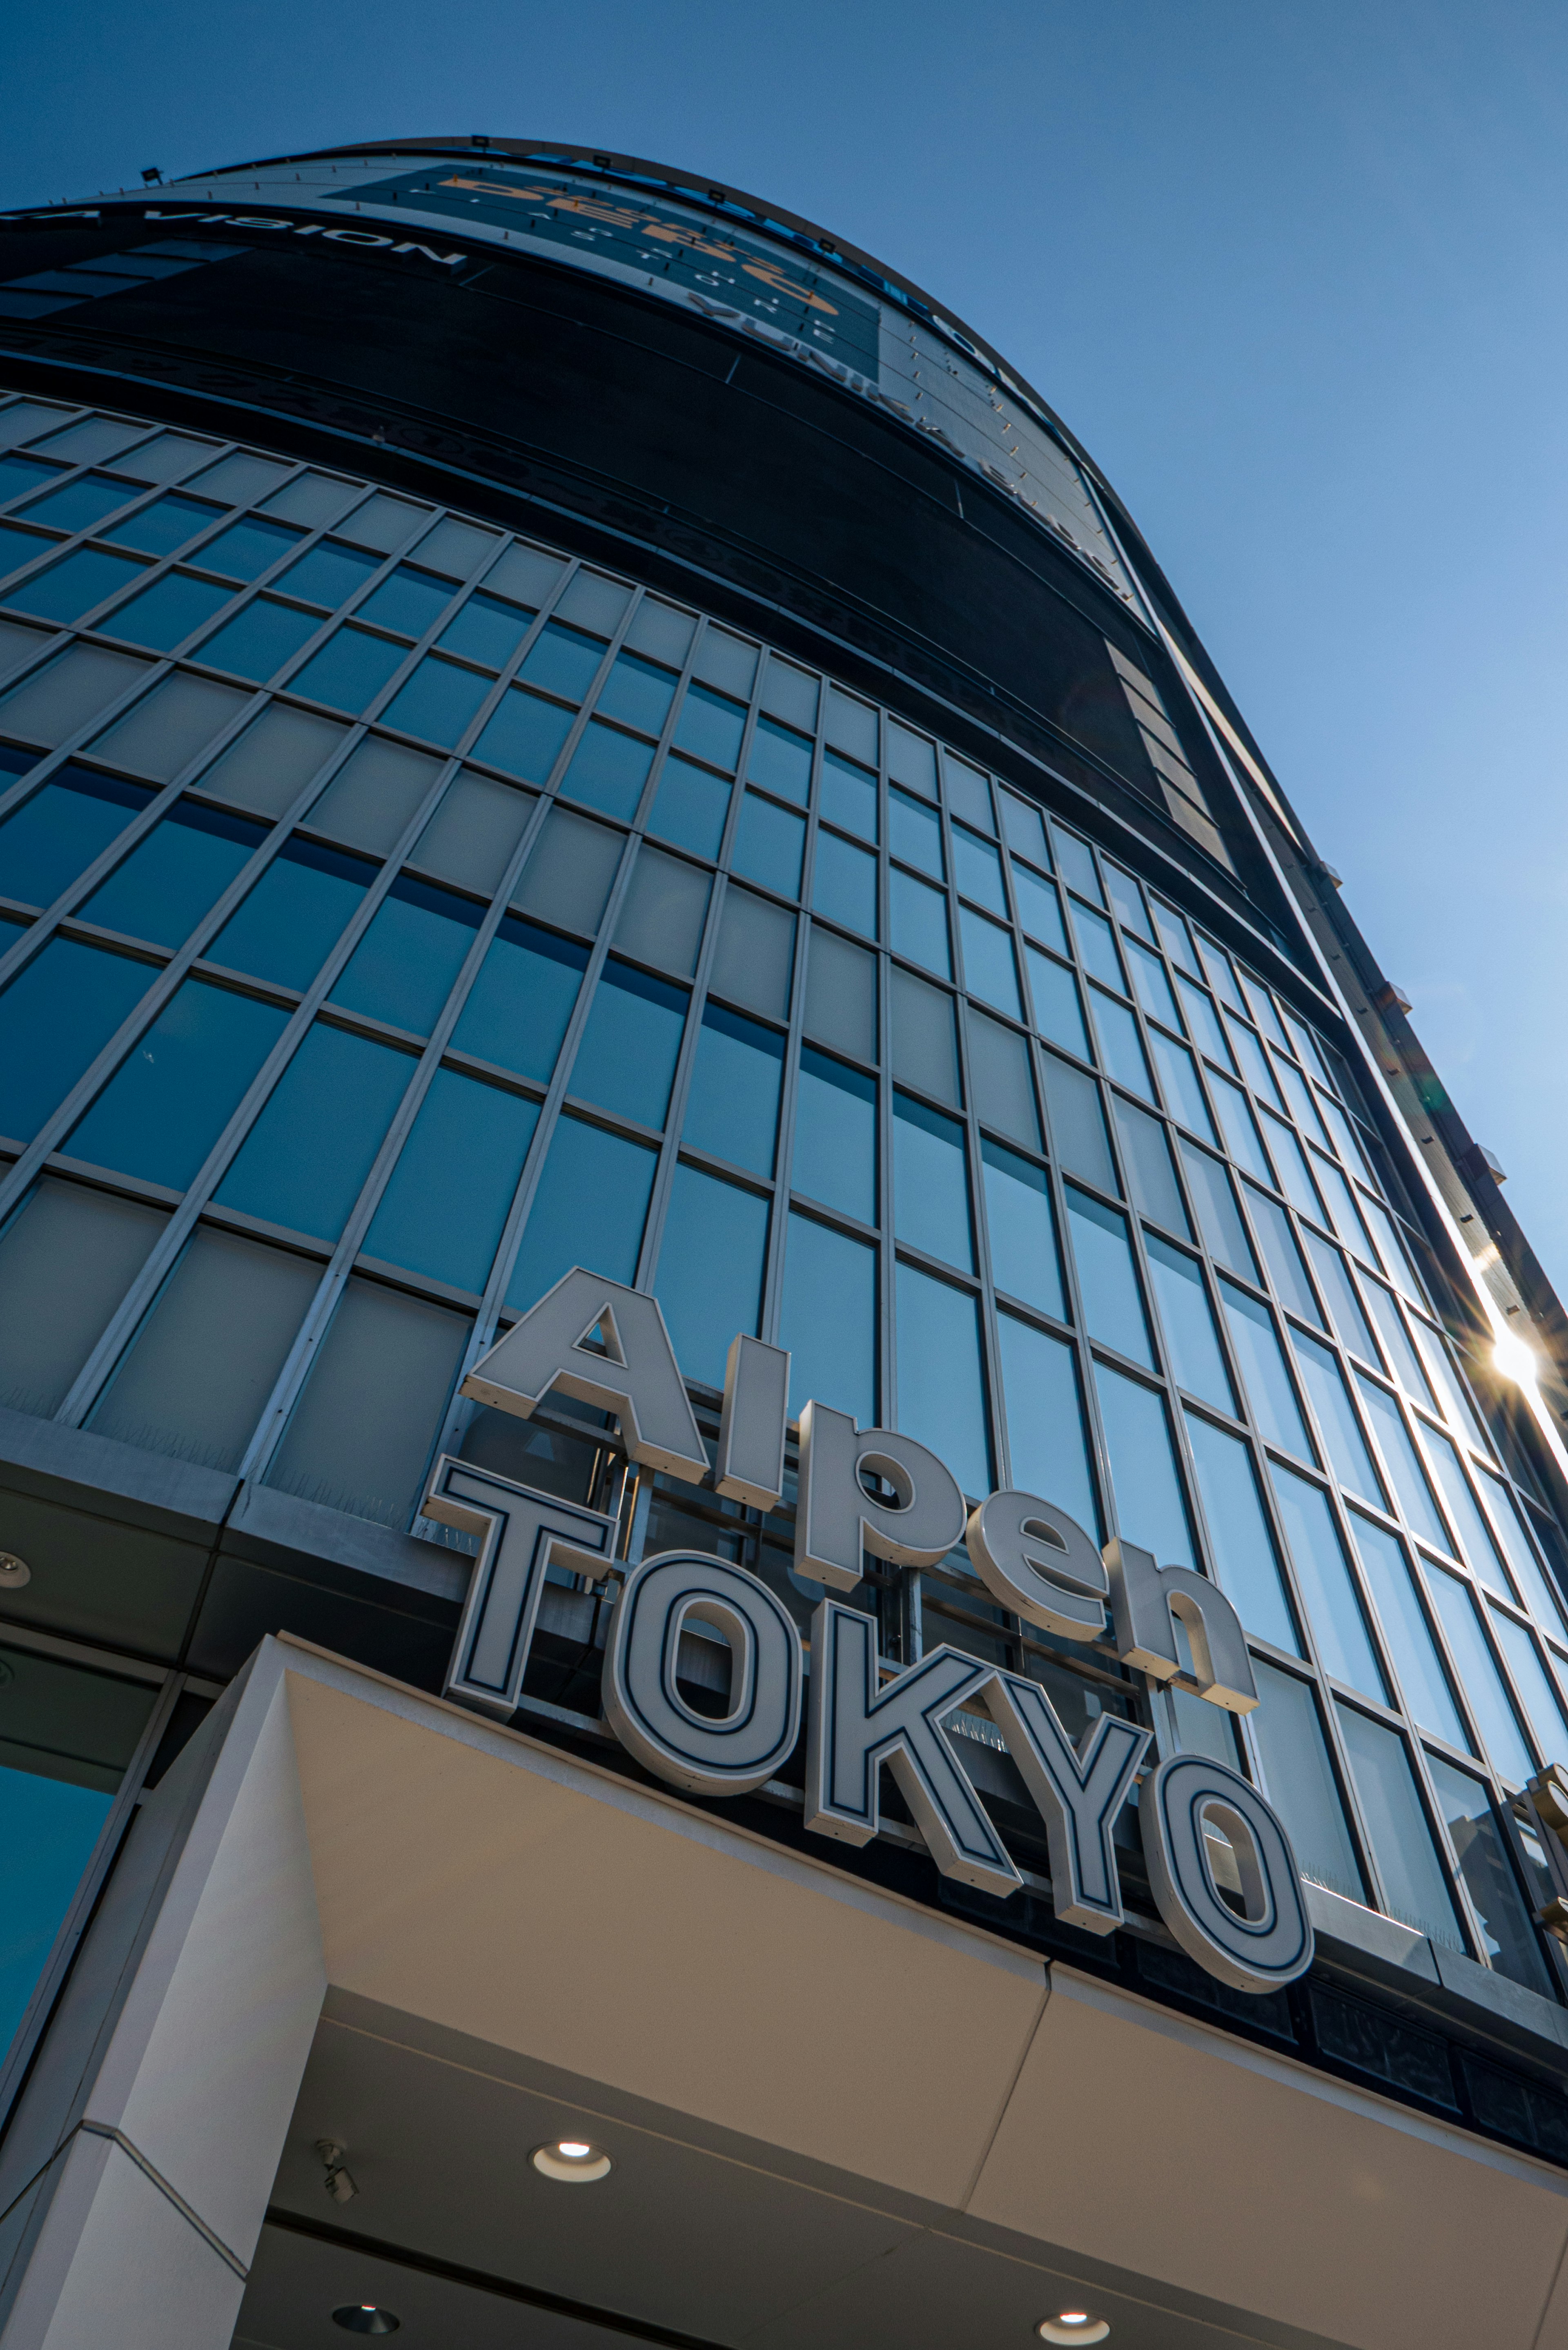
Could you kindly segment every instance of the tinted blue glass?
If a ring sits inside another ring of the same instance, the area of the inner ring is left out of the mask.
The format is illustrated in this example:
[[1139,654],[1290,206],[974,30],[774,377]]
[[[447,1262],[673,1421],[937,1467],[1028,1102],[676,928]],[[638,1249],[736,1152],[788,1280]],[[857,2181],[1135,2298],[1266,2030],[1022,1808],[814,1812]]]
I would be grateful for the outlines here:
[[1099,1088],[1093,1080],[1050,1053],[1042,1056],[1050,1137],[1063,1167],[1109,1191],[1119,1190],[1111,1159]]
[[[84,547],[34,577],[8,594],[6,601],[14,608],[47,619],[69,623],[133,582],[141,568],[130,558]],[[25,561],[30,552],[43,552],[43,542],[34,541],[15,558]]]
[[130,502],[140,492],[135,485],[110,481],[101,476],[88,474],[37,500],[26,510],[27,519],[66,532],[88,529],[100,519]]
[[663,1126],[690,996],[687,992],[611,959],[605,966],[571,1073],[568,1088],[576,1097],[618,1111],[653,1128]]
[[110,1806],[112,1796],[93,1787],[80,1786],[28,1770],[4,1767],[0,1769],[0,1849],[5,1855],[0,1885],[6,1926],[0,1940],[0,2052],[6,2048],[19,2025]]
[[1419,1462],[1396,1400],[1374,1382],[1357,1373],[1357,1386],[1386,1466],[1407,1519],[1416,1533],[1443,1551],[1452,1552],[1453,1544],[1433,1500],[1430,1484]]
[[[1262,1130],[1282,1186],[1299,1212],[1321,1224],[1327,1221],[1308,1170],[1306,1156],[1294,1132],[1279,1119],[1265,1116],[1262,1120]],[[1336,1169],[1328,1171],[1342,1183]]]
[[1185,1416],[1201,1503],[1220,1584],[1235,1605],[1247,1630],[1290,1654],[1302,1652],[1274,1548],[1262,1504],[1249,1447],[1190,1410]]
[[541,1081],[551,1075],[576,1001],[587,959],[587,950],[514,916],[504,916],[459,1018],[452,1041],[458,1049]]
[[1054,1211],[1044,1170],[986,1137],[981,1145],[986,1215],[992,1277],[997,1289],[1060,1320],[1067,1318],[1063,1295]]
[[558,621],[547,622],[522,665],[519,676],[546,691],[580,703],[588,691],[607,647],[603,641]]
[[788,1410],[794,1419],[811,1398],[853,1416],[864,1426],[877,1423],[876,1249],[795,1213],[789,1217],[779,1343],[792,1353]]
[[[1138,884],[1131,876],[1107,859],[1102,868],[1110,901],[1125,931],[1131,931],[1152,945],[1155,941]],[[1136,973],[1137,955],[1130,958]]]
[[81,910],[85,920],[120,932],[172,948],[180,944],[265,839],[267,827],[189,802],[178,803],[91,896]]
[[106,1044],[157,976],[148,965],[57,937],[35,957],[0,996],[0,1132],[17,1141],[29,1141]]
[[[1289,1218],[1279,1201],[1249,1184],[1244,1187],[1247,1205],[1276,1295],[1286,1306],[1320,1327],[1324,1325]],[[1376,1352],[1369,1358],[1377,1361]]]
[[802,1047],[791,1183],[794,1190],[867,1223],[876,1223],[876,1085],[872,1079],[806,1047]]
[[481,591],[472,596],[454,616],[438,640],[441,647],[499,671],[516,650],[535,616],[533,610]]
[[1284,1093],[1293,1117],[1303,1132],[1325,1148],[1331,1147],[1329,1134],[1317,1107],[1315,1098],[1301,1074],[1292,1062],[1281,1056],[1275,1064],[1275,1072]]
[[29,490],[58,478],[61,469],[48,462],[30,459],[16,453],[9,453],[0,459],[0,502],[7,503],[20,497]]
[[894,1094],[894,1220],[897,1238],[966,1272],[974,1269],[963,1129],[958,1123],[907,1096]]
[[596,706],[600,712],[657,737],[660,733],[679,680],[673,672],[628,651],[617,658],[600,691]]
[[805,832],[805,819],[749,790],[744,795],[732,857],[732,869],[786,898],[798,899]]
[[1366,1900],[1366,1886],[1345,1822],[1339,1791],[1324,1737],[1316,1700],[1310,1683],[1260,1661],[1255,1671],[1262,1702],[1251,1719],[1264,1770],[1267,1793],[1286,1826],[1299,1869],[1305,1877],[1359,1903]]
[[939,881],[945,878],[940,819],[935,808],[893,787],[888,794],[888,821],[889,845],[891,855]]
[[1461,1554],[1484,1584],[1506,1597],[1514,1597],[1501,1556],[1462,1471],[1458,1451],[1447,1436],[1423,1423],[1421,1433],[1446,1505],[1448,1517],[1459,1537]]
[[67,1140],[70,1155],[182,1191],[197,1171],[287,1021],[286,1012],[201,982],[186,982],[139,1042]]
[[813,746],[811,739],[766,716],[759,716],[747,767],[748,779],[766,789],[804,807],[808,802]]
[[889,872],[889,908],[890,942],[894,951],[946,979],[952,976],[948,926],[946,892],[929,886],[895,867]]
[[0,825],[0,894],[26,904],[47,906],[84,870],[155,795],[151,788],[67,768],[61,770]]
[[959,910],[966,986],[972,994],[1019,1020],[1023,1015],[1011,932],[961,904]]
[[1040,1034],[1086,1061],[1091,1056],[1076,980],[1068,969],[1033,949],[1026,949],[1035,1026]]
[[1179,976],[1177,983],[1188,1031],[1201,1050],[1223,1067],[1230,1068],[1232,1065],[1215,1005],[1210,996]]
[[1551,1681],[1532,1637],[1524,1626],[1495,1607],[1488,1612],[1539,1750],[1549,1761],[1559,1759],[1568,1751],[1568,1725],[1564,1722],[1563,1702]]
[[814,910],[871,939],[877,936],[877,858],[836,834],[820,829],[816,840],[812,902]]
[[532,1304],[576,1264],[582,1264],[608,1278],[627,1284],[634,1281],[657,1157],[646,1147],[565,1116],[556,1127],[509,1285],[508,1305],[519,1311]]
[[483,1291],[539,1114],[537,1103],[443,1068],[438,1071],[415,1119],[363,1243],[366,1253],[472,1292]]
[[417,1035],[428,1035],[472,946],[483,910],[462,897],[400,875],[333,988],[333,999],[343,1005]]
[[1354,1513],[1349,1516],[1353,1537],[1411,1718],[1422,1728],[1465,1752],[1472,1752],[1470,1741],[1463,1727],[1403,1549],[1393,1535]]
[[967,1494],[983,1498],[992,1489],[991,1453],[980,1348],[979,1307],[977,1299],[901,1263],[896,1268],[896,1353],[898,1371],[898,1426],[942,1457]]
[[592,719],[584,732],[560,785],[562,795],[623,820],[629,820],[635,811],[651,764],[653,745]]
[[1156,1098],[1134,1015],[1127,1006],[1092,986],[1088,992],[1104,1067],[1114,1079],[1148,1102]]
[[1376,1699],[1386,1701],[1388,1691],[1371,1644],[1360,1600],[1334,1523],[1328,1501],[1321,1489],[1277,1464],[1271,1464],[1271,1473],[1286,1540],[1324,1668],[1331,1676]]
[[1231,1081],[1211,1074],[1209,1080],[1227,1153],[1237,1164],[1261,1182],[1272,1185],[1274,1179],[1262,1148],[1255,1119],[1241,1088]]
[[1217,1141],[1213,1122],[1204,1101],[1195,1063],[1189,1050],[1157,1031],[1150,1031],[1150,1042],[1167,1106],[1173,1118],[1210,1142]]
[[1026,934],[1066,957],[1070,951],[1062,916],[1060,899],[1054,886],[1015,862],[1013,868],[1013,884],[1021,924]]
[[202,660],[237,675],[259,681],[267,679],[302,647],[319,624],[317,618],[263,598],[253,601],[202,644]]
[[317,1238],[335,1242],[339,1236],[417,1065],[412,1057],[320,1023],[312,1027],[277,1083],[216,1195],[220,1203]]
[[1180,1024],[1169,982],[1163,964],[1157,957],[1133,941],[1128,941],[1127,951],[1136,994],[1147,1014],[1173,1029],[1179,1029]]
[[1005,919],[1008,910],[999,854],[992,845],[976,837],[960,826],[953,825],[951,837],[955,885],[962,894]]
[[212,962],[286,985],[304,989],[309,986],[379,869],[371,861],[291,837],[206,951]]
[[766,1201],[682,1163],[675,1170],[662,1238],[655,1284],[683,1375],[722,1388],[729,1347],[736,1333],[756,1334],[768,1222]]
[[[114,544],[155,556],[172,553],[219,515],[223,509],[207,502],[176,494],[161,498],[103,535]],[[204,567],[233,571],[233,564],[213,564],[210,550],[204,549],[199,558]],[[252,571],[234,573],[243,579],[256,576]],[[284,539],[292,538],[296,534],[282,533]]]
[[[294,691],[357,715],[373,701],[406,657],[408,648],[348,625],[340,628],[291,681]],[[261,608],[253,605],[249,614],[220,633],[220,643]],[[220,658],[209,647],[208,658]]]
[[[0,577],[6,577],[47,552],[59,542],[22,530],[6,523],[0,523]],[[5,599],[9,604],[16,599],[9,591]]]
[[877,781],[875,775],[832,750],[824,754],[818,806],[823,818],[875,844],[877,837]]
[[732,774],[737,764],[746,716],[744,706],[705,686],[692,682],[688,689],[677,723],[674,739],[678,745],[716,766]]
[[1090,1336],[1107,1344],[1134,1361],[1153,1367],[1147,1329],[1124,1217],[1071,1186],[1065,1191],[1069,1227],[1085,1323]]
[[1012,1485],[1054,1503],[1098,1539],[1102,1523],[1095,1497],[1074,1355],[1070,1345],[1002,1313],[997,1317]]
[[493,683],[493,680],[432,654],[421,660],[382,714],[382,722],[449,749],[455,745]]
[[672,752],[666,760],[649,821],[649,829],[659,837],[706,858],[718,858],[732,785]]
[[[222,533],[202,551],[202,567],[247,582],[256,577],[299,541],[303,533],[283,524],[260,517],[250,517]],[[126,524],[112,536],[135,546],[141,543],[129,535],[135,525]],[[166,500],[160,503],[165,505],[174,502]]]
[[1201,1235],[1211,1256],[1247,1279],[1257,1280],[1259,1276],[1226,1170],[1214,1158],[1185,1142],[1180,1143],[1179,1153]]
[[1221,1279],[1220,1295],[1233,1351],[1255,1422],[1265,1439],[1304,1459],[1314,1460],[1272,1317],[1265,1306]]
[[508,690],[473,747],[471,755],[530,781],[544,784],[552,772],[573,723],[574,712],[520,690]]
[[1233,1416],[1236,1408],[1199,1263],[1152,1233],[1146,1233],[1146,1252],[1171,1372],[1180,1388]]
[[1119,1530],[1123,1537],[1153,1553],[1158,1565],[1196,1565],[1163,1400],[1158,1394],[1099,1362],[1094,1371]]
[[784,1039],[774,1032],[711,1002],[704,1011],[687,1103],[682,1136],[685,1142],[765,1177],[773,1172]]
[[1124,994],[1128,991],[1110,923],[1102,916],[1074,901],[1070,901],[1073,925],[1081,960],[1086,971],[1107,986]]
[[118,608],[109,625],[111,633],[124,639],[161,651],[171,651],[231,600],[234,590],[185,574],[170,573],[148,590]]
[[1330,1348],[1301,1332],[1291,1332],[1297,1365],[1334,1476],[1345,1489],[1381,1507],[1387,1505],[1350,1401],[1337,1359]]
[[1533,1774],[1535,1766],[1492,1654],[1482,1631],[1478,1605],[1469,1586],[1431,1563],[1422,1560],[1426,1580],[1458,1671],[1461,1688],[1494,1767],[1503,1779],[1522,1786]]
[[1261,1043],[1252,1030],[1243,1023],[1227,1015],[1226,1025],[1239,1066],[1256,1097],[1272,1108],[1282,1111],[1284,1105]]
[[322,541],[299,560],[276,583],[286,594],[332,608],[348,598],[379,566],[381,557],[337,542]]
[[[410,637],[421,637],[433,626],[456,592],[452,583],[405,565],[398,567],[374,590],[360,608],[364,616],[377,625]],[[289,576],[290,586],[316,559],[308,556],[296,572]],[[302,588],[293,588],[291,592],[306,593]]]

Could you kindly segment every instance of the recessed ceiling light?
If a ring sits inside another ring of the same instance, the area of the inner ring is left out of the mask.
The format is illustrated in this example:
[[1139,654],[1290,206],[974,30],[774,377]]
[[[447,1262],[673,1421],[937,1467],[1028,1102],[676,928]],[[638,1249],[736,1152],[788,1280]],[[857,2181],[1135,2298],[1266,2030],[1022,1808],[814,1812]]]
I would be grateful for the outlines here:
[[387,2336],[400,2330],[400,2322],[395,2314],[372,2303],[365,2303],[343,2305],[333,2312],[333,2323],[344,2330],[365,2336]]
[[1111,2333],[1108,2322],[1080,2307],[1069,2307],[1050,2317],[1039,2321],[1036,2330],[1042,2340],[1054,2345],[1090,2345],[1104,2342]]
[[530,2157],[535,2168],[545,2177],[561,2183],[592,2183],[606,2178],[612,2168],[611,2158],[590,2142],[578,2138],[565,2138],[535,2147]]

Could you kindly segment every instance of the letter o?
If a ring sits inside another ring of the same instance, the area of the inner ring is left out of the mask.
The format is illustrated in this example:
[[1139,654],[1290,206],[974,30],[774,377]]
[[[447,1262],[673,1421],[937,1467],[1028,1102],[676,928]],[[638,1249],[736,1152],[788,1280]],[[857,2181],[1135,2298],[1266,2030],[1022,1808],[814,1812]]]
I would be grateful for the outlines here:
[[[690,1794],[724,1798],[754,1791],[784,1767],[798,1741],[802,1707],[802,1665],[798,1634],[783,1603],[751,1572],[708,1555],[670,1552],[646,1560],[628,1575],[615,1609],[607,1645],[602,1684],[606,1715],[619,1740],[650,1772]],[[718,1719],[697,1712],[678,1691],[676,1678],[680,1634],[689,1617],[707,1622],[724,1634],[732,1657],[730,1711]]]
[[328,229],[324,234],[325,241],[346,242],[360,245],[386,246],[392,244],[393,239],[389,236],[346,229]]
[[[1314,1960],[1314,1933],[1289,1839],[1282,1824],[1261,1794],[1238,1773],[1204,1757],[1180,1753],[1164,1761],[1140,1793],[1138,1810],[1149,1879],[1161,1917],[1179,1945],[1205,1970],[1237,1991],[1257,1996],[1280,1989],[1304,1973]],[[1248,1915],[1240,1918],[1220,1896],[1205,1846],[1203,1818],[1210,1812],[1233,1843]]]

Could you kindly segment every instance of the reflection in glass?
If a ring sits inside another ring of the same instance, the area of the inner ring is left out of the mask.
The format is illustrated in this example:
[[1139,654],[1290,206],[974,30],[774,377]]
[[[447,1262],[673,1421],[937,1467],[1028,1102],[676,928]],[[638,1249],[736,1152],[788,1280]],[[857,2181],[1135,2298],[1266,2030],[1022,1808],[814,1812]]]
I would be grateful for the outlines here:
[[687,1103],[682,1137],[685,1142],[765,1177],[773,1171],[784,1039],[777,1033],[711,1002],[704,1009]]
[[1505,1780],[1522,1786],[1533,1774],[1535,1766],[1482,1628],[1474,1596],[1468,1584],[1424,1559],[1422,1565],[1430,1594],[1458,1669],[1460,1685],[1496,1771]]
[[800,1058],[792,1183],[793,1189],[868,1224],[877,1222],[876,1084],[873,1079],[805,1046]]
[[1259,1659],[1254,1667],[1262,1702],[1250,1717],[1262,1760],[1268,1798],[1284,1821],[1301,1876],[1350,1899],[1365,1903],[1365,1885],[1345,1817],[1313,1690],[1307,1683]]
[[997,1290],[1062,1320],[1066,1318],[1061,1279],[1054,1211],[1045,1170],[988,1137],[981,1143],[982,1170],[992,1278]]
[[1237,1408],[1223,1360],[1199,1262],[1149,1232],[1144,1243],[1171,1371],[1179,1386],[1233,1416]]
[[1098,1539],[1102,1526],[1096,1499],[1074,1351],[1069,1344],[1003,1313],[997,1317],[1012,1485],[1054,1503]]
[[1337,1357],[1327,1347],[1300,1331],[1291,1331],[1298,1368],[1315,1417],[1331,1467],[1341,1486],[1380,1507],[1387,1505],[1348,1395]]
[[898,1428],[938,1452],[971,1498],[982,1498],[992,1487],[989,1439],[980,1349],[979,1304],[976,1298],[899,1262],[895,1274]]
[[1488,1957],[1498,1972],[1549,1997],[1552,1993],[1547,1971],[1486,1790],[1480,1783],[1448,1762],[1431,1755],[1428,1764],[1462,1877],[1481,1927]]
[[1450,1555],[1454,1546],[1436,1507],[1428,1480],[1418,1461],[1397,1401],[1386,1390],[1358,1372],[1355,1379],[1385,1463],[1407,1521],[1417,1534]]
[[551,1075],[576,999],[588,950],[514,915],[504,916],[466,999],[452,1035],[454,1048],[544,1082]]
[[1387,1700],[1386,1685],[1373,1649],[1358,1594],[1342,1547],[1327,1498],[1320,1488],[1278,1464],[1271,1464],[1271,1474],[1288,1546],[1323,1664],[1328,1675],[1378,1700]]
[[199,982],[186,982],[138,1043],[68,1139],[71,1155],[182,1191],[191,1182],[287,1021],[283,1009]]
[[237,876],[266,837],[266,827],[193,802],[181,801],[175,806],[100,885],[81,909],[82,919],[128,936],[171,947],[177,947]]
[[1147,1368],[1154,1364],[1125,1217],[1070,1185],[1065,1193],[1070,1232],[1085,1327],[1091,1336]]
[[1136,1020],[1129,1007],[1091,986],[1089,993],[1103,1065],[1112,1078],[1149,1103],[1155,1097]]
[[634,1282],[656,1162],[654,1150],[569,1116],[563,1116],[554,1133],[508,1287],[506,1303],[515,1313],[526,1309],[576,1264],[588,1265],[608,1278],[627,1284]]
[[654,1283],[683,1376],[722,1388],[729,1347],[737,1332],[756,1335],[768,1226],[767,1201],[682,1163],[675,1170]]
[[1231,1188],[1230,1174],[1221,1163],[1206,1152],[1183,1140],[1179,1148],[1200,1233],[1211,1257],[1249,1281],[1258,1281],[1258,1273]]
[[689,1002],[687,992],[613,958],[606,963],[571,1073],[568,1088],[576,1097],[617,1111],[650,1128],[663,1127]]
[[1031,948],[1026,951],[1035,1024],[1040,1034],[1086,1061],[1091,1057],[1075,978],[1064,966]]
[[1385,1895],[1385,1913],[1461,1953],[1465,1950],[1445,1871],[1438,1858],[1405,1745],[1397,1732],[1340,1702],[1336,1710],[1353,1778]]
[[1565,1727],[1562,1700],[1549,1679],[1540,1655],[1527,1629],[1501,1609],[1490,1609],[1491,1623],[1539,1747],[1547,1762],[1568,1762],[1568,1731]]
[[473,1293],[483,1289],[539,1113],[536,1102],[441,1067],[437,1070],[406,1139],[362,1244],[365,1253]]
[[1419,1727],[1465,1752],[1472,1751],[1469,1738],[1463,1726],[1402,1546],[1394,1535],[1352,1511],[1349,1518],[1354,1540],[1393,1659],[1408,1712]]
[[1190,1409],[1185,1415],[1203,1510],[1220,1585],[1236,1607],[1248,1631],[1288,1653],[1299,1656],[1301,1648],[1272,1540],[1261,1501],[1250,1447]]
[[473,900],[403,874],[395,880],[346,966],[331,986],[335,1003],[416,1035],[428,1035],[442,1008],[457,974],[472,948],[484,910]]
[[308,988],[379,870],[369,859],[291,836],[205,952],[215,963],[301,990]]
[[1195,1567],[1196,1562],[1162,1398],[1151,1389],[1101,1363],[1095,1364],[1095,1378],[1115,1498],[1118,1529],[1123,1537],[1153,1553],[1158,1564]]
[[862,1426],[877,1421],[877,1257],[875,1248],[794,1212],[788,1223],[779,1344],[792,1353],[789,1413],[795,1418],[810,1398],[854,1416]]
[[418,1064],[410,1055],[319,1022],[311,1028],[274,1089],[216,1193],[219,1203],[296,1232],[335,1243],[342,1231]]
[[898,1239],[966,1272],[974,1270],[963,1128],[956,1121],[902,1093],[894,1094],[894,1221]]
[[1222,1279],[1220,1293],[1232,1347],[1254,1419],[1264,1438],[1303,1459],[1314,1460],[1269,1308]]
[[1321,1328],[1323,1321],[1289,1218],[1279,1201],[1250,1182],[1243,1187],[1246,1203],[1277,1297],[1291,1310]]

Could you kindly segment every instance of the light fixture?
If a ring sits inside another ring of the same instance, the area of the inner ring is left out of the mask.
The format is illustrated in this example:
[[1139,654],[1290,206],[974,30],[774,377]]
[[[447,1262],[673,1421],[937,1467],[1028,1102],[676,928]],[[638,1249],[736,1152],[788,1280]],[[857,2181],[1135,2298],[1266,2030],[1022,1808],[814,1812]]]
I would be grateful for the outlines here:
[[1521,1386],[1534,1386],[1541,1367],[1537,1354],[1527,1343],[1506,1330],[1494,1341],[1493,1362],[1500,1374]]
[[31,1581],[31,1568],[25,1560],[14,1553],[0,1551],[0,1590],[17,1590]]
[[1111,2331],[1108,2322],[1080,2307],[1069,2307],[1050,2317],[1040,2320],[1035,2330],[1042,2340],[1054,2345],[1090,2345],[1105,2342]]
[[566,2137],[534,2148],[531,2158],[533,2165],[543,2176],[560,2183],[594,2183],[607,2177],[613,2167],[609,2156],[584,2138]]
[[371,2303],[342,2305],[332,2313],[333,2323],[343,2330],[364,2336],[387,2336],[400,2330],[400,2320],[390,2312]]

